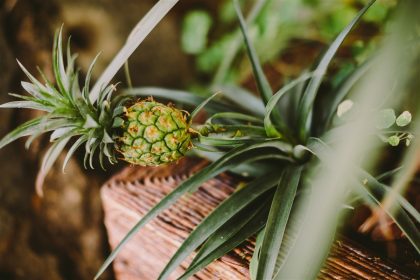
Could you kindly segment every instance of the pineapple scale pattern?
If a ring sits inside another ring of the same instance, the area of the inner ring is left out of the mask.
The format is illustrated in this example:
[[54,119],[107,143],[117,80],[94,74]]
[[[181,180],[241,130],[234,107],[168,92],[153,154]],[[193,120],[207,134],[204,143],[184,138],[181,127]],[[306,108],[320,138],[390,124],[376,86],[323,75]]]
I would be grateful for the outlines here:
[[135,165],[150,166],[156,166],[175,161],[182,157],[188,150],[191,146],[191,137],[188,130],[189,128],[185,115],[179,110],[155,101],[140,101],[130,107],[126,110],[122,136],[120,139],[118,148],[126,161]]

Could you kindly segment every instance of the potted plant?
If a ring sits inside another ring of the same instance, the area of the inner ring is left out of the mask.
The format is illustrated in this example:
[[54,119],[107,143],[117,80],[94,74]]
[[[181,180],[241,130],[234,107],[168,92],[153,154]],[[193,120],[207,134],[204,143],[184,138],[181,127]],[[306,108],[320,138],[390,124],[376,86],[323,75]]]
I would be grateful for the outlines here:
[[[202,151],[212,162],[185,180],[153,206],[127,234],[99,270],[97,277],[109,266],[123,247],[141,228],[187,193],[196,191],[201,184],[226,171],[241,175],[244,183],[232,193],[199,224],[183,242],[160,274],[159,279],[166,279],[189,255],[198,250],[197,254],[179,279],[186,279],[214,260],[222,256],[253,235],[258,235],[251,264],[251,279],[315,278],[331,244],[346,201],[365,201],[373,205],[380,205],[399,226],[418,252],[420,246],[418,229],[419,213],[399,192],[413,173],[416,159],[407,155],[405,167],[391,171],[382,177],[398,174],[394,187],[389,187],[368,172],[374,165],[365,161],[364,155],[373,149],[385,146],[376,136],[392,146],[416,141],[417,121],[407,129],[412,117],[410,112],[402,110],[399,104],[377,102],[399,90],[404,91],[409,83],[408,73],[395,68],[411,69],[415,51],[409,56],[398,55],[406,42],[416,31],[411,29],[419,4],[412,0],[402,3],[392,35],[376,55],[345,76],[344,81],[331,88],[329,95],[320,93],[321,85],[331,61],[343,41],[364,14],[375,1],[370,1],[334,40],[313,68],[274,92],[268,82],[250,39],[238,1],[233,1],[261,99],[243,90],[216,93],[207,98],[180,91],[144,88],[128,90],[119,95],[113,95],[117,88],[109,82],[136,47],[177,1],[160,1],[133,31],[127,43],[91,89],[90,76],[95,60],[90,67],[84,84],[80,87],[74,58],[69,47],[63,52],[61,30],[56,36],[53,55],[54,84],[46,79],[43,85],[21,66],[31,82],[22,84],[30,96],[15,95],[22,100],[3,104],[2,108],[29,108],[44,111],[45,115],[27,122],[0,140],[0,148],[21,137],[30,136],[28,143],[41,134],[51,132],[52,145],[45,155],[37,181],[37,191],[42,194],[42,183],[49,169],[71,139],[75,139],[68,152],[64,165],[78,148],[85,147],[85,162],[92,167],[95,154],[102,166],[106,159],[113,164],[120,158],[132,164],[143,166],[158,166],[177,162],[190,150]],[[191,114],[153,99],[168,99],[195,107]],[[203,123],[194,123],[195,118],[202,109],[206,109],[210,117]],[[418,144],[410,145],[410,154],[417,154]],[[401,110],[399,116],[386,104]],[[301,262],[309,265],[302,268]],[[398,85],[391,89],[396,80]]]

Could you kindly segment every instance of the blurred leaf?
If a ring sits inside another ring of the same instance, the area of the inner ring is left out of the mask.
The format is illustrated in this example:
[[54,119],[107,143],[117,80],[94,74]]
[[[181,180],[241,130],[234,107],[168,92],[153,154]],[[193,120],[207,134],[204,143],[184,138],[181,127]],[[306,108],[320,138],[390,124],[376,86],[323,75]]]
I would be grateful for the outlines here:
[[375,123],[376,128],[381,129],[385,129],[390,127],[395,123],[396,119],[395,111],[392,109],[384,109],[380,111],[379,111],[376,118]]
[[335,10],[331,14],[327,15],[323,22],[320,26],[320,32],[324,37],[329,39],[333,39],[334,35],[342,31],[347,25],[357,14],[357,10],[353,7],[349,5],[340,5],[342,6]]
[[181,44],[183,51],[189,54],[198,54],[202,52],[205,48],[207,44],[207,36],[212,24],[212,19],[210,15],[206,11],[200,10],[189,11],[185,17],[182,24]]
[[[400,203],[397,203],[395,207],[395,211],[389,211],[388,209],[384,209],[386,212],[398,226],[401,230],[407,237],[418,253],[420,253],[420,232],[417,227],[406,213],[401,207]],[[385,193],[385,189],[376,183],[374,178],[370,177],[367,184],[361,184],[358,186],[362,186],[366,189],[367,195],[381,208],[381,202],[380,200]],[[418,212],[417,215],[418,218]]]
[[236,15],[234,7],[231,0],[230,2],[229,0],[227,1],[221,1],[222,3],[218,12],[218,15],[221,21],[226,24],[229,23],[233,22],[236,18]]
[[380,1],[383,2],[379,5],[376,5],[370,9],[369,10],[366,14],[365,19],[367,21],[374,22],[378,24],[380,27],[381,23],[383,23],[387,16],[390,9],[389,4],[387,6],[384,2],[386,1]]
[[223,62],[226,58],[226,51],[231,49],[232,40],[236,37],[232,34],[225,34],[216,42],[211,45],[206,51],[202,53],[198,56],[196,61],[197,65],[197,68],[201,71],[205,73],[213,73],[219,64]]
[[341,117],[349,111],[353,107],[354,103],[354,102],[348,99],[340,103],[337,108],[337,116],[340,117]]
[[400,114],[396,120],[396,124],[401,127],[407,126],[411,121],[412,120],[412,116],[410,112],[408,111],[404,111],[404,112]]
[[[405,199],[399,198],[396,202],[393,211],[385,208],[382,208],[395,222],[408,238],[417,251],[420,252],[420,233],[416,226],[403,209],[404,205],[409,212],[414,208],[410,207],[406,207]],[[359,191],[363,192],[375,203],[381,208],[381,199],[389,190],[387,187],[380,183],[372,176],[368,173],[360,168],[354,166],[354,170],[349,170],[349,172],[354,172],[357,177],[354,181],[357,186]],[[325,164],[329,164],[329,159],[334,157],[329,147],[321,139],[312,138],[309,147],[320,160]],[[413,213],[416,218],[419,214]],[[401,196],[398,194],[392,193],[394,195]]]

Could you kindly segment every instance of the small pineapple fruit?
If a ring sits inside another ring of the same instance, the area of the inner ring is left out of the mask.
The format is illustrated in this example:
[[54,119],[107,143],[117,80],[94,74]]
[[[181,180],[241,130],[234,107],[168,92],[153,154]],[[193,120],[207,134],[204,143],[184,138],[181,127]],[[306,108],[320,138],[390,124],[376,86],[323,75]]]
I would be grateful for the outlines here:
[[191,136],[189,130],[189,125],[186,114],[177,109],[152,100],[147,100],[138,102],[125,110],[125,115],[122,130],[122,135],[119,139],[117,148],[123,156],[124,160],[133,164],[148,166],[156,166],[178,160],[186,153],[191,146]]

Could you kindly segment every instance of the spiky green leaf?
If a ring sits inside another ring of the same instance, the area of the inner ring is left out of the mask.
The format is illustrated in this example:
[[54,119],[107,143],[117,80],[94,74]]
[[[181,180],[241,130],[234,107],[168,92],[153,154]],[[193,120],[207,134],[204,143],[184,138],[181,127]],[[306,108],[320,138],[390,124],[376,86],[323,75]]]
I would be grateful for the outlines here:
[[262,229],[265,224],[267,218],[268,212],[268,207],[264,207],[257,209],[256,208],[251,219],[243,226],[236,231],[234,235],[228,238],[217,247],[210,251],[205,254],[201,255],[201,258],[191,265],[178,280],[184,280],[189,279],[192,275],[200,270],[209,264],[216,259],[221,257],[238,246],[242,243],[248,238]]
[[197,226],[179,248],[163,270],[158,279],[167,279],[172,271],[190,254],[208,238],[213,233],[239,211],[254,201],[277,184],[282,174],[278,172],[275,172],[258,178],[253,181],[243,188],[234,193],[222,203]]
[[308,136],[312,121],[312,115],[313,105],[320,86],[323,78],[331,61],[335,55],[338,49],[344,40],[356,24],[366,12],[369,8],[376,0],[371,0],[359,12],[356,16],[336,38],[324,54],[318,64],[315,70],[315,75],[310,81],[301,99],[299,106],[298,112],[300,113],[299,118],[299,122],[300,136],[301,140],[306,141]]

